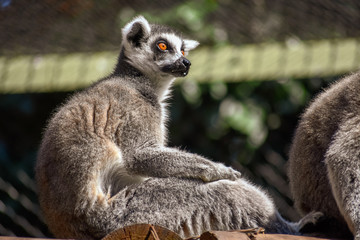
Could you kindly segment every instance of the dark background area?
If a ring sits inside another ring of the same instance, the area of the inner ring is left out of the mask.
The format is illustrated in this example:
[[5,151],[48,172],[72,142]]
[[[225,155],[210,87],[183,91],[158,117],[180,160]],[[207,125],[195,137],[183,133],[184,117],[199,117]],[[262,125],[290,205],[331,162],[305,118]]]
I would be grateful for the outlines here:
[[[205,46],[215,47],[221,45],[237,46],[252,43],[298,41],[328,39],[356,38],[360,36],[360,3],[356,1],[315,0],[295,1],[278,0],[266,1],[171,1],[72,0],[32,0],[26,1],[0,0],[0,57],[11,57],[26,54],[30,55],[56,53],[115,51],[119,48],[121,27],[135,15],[142,14],[152,21],[170,25],[199,41]],[[274,199],[282,215],[291,220],[300,218],[293,208],[286,175],[286,160],[293,133],[300,115],[313,96],[340,76],[321,77],[316,76],[306,79],[290,77],[263,81],[249,79],[227,82],[222,79],[202,84],[193,81],[185,81],[175,85],[170,106],[169,136],[171,146],[176,146],[205,156],[216,161],[220,161],[241,171],[255,183],[263,187]],[[72,92],[30,93],[18,94],[0,94],[0,235],[32,236],[36,237],[51,236],[43,222],[37,200],[33,169],[42,132],[50,115]],[[0,71],[0,81],[4,81],[5,69]]]

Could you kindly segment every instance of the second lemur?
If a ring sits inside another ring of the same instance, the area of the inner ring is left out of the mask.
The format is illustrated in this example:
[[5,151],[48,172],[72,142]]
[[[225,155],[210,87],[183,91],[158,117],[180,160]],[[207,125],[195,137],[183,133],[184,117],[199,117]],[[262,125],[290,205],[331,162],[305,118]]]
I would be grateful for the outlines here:
[[185,39],[179,33],[168,27],[149,23],[142,17],[137,17],[126,25],[122,30],[123,37],[118,62],[113,74],[101,80],[90,87],[73,95],[68,101],[57,110],[50,120],[44,134],[38,155],[36,167],[36,177],[39,190],[39,199],[47,224],[57,238],[98,239],[119,228],[136,223],[147,223],[163,226],[185,237],[196,236],[207,230],[226,230],[246,228],[264,227],[267,232],[296,234],[303,225],[316,219],[317,215],[313,214],[297,223],[290,223],[284,220],[277,211],[272,201],[265,193],[242,178],[239,172],[222,164],[213,162],[201,156],[167,146],[166,122],[167,118],[165,103],[171,84],[176,77],[187,76],[191,63],[185,56],[198,45],[197,41]]
[[295,134],[291,148],[289,163],[289,175],[290,185],[297,209],[304,215],[312,211],[321,211],[324,215],[326,223],[323,227],[322,231],[332,237],[342,238],[355,236],[355,240],[360,240],[360,73],[356,73],[338,81],[314,99],[302,116]]

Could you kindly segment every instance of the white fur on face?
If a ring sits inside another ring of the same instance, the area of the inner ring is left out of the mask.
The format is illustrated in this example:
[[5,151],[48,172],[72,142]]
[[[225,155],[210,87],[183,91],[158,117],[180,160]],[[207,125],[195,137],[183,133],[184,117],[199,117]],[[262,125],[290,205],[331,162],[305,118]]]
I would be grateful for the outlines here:
[[[156,61],[156,64],[160,67],[162,67],[173,63],[179,59],[181,56],[182,58],[181,48],[183,43],[182,39],[177,36],[174,34],[162,34],[161,33],[160,38],[166,40],[173,48],[175,52],[173,55],[169,55],[166,59],[162,60]],[[153,38],[148,42],[152,42],[157,38],[159,38],[159,36],[157,36]]]
[[149,78],[152,82],[155,89],[160,100],[164,99],[168,93],[168,89],[172,82],[175,78],[171,75],[163,73],[160,69],[158,63],[155,62],[153,58],[153,53],[150,45],[146,45],[139,48],[125,48],[125,54],[128,58],[128,62],[133,66],[140,71]]
[[[181,50],[185,50],[185,56],[192,49],[198,45],[198,42],[193,40],[184,40],[178,36],[172,33],[166,33],[151,35],[151,27],[145,18],[141,16],[135,18],[122,29],[124,53],[127,58],[129,63],[149,78],[151,79],[160,99],[164,99],[169,91],[168,92],[169,87],[175,78],[173,75],[160,71],[163,67],[174,63],[183,56]],[[127,36],[131,31],[135,23],[141,24],[145,37],[149,37],[146,43],[144,42],[138,47],[133,46],[128,40]],[[158,38],[165,40],[171,47],[175,51],[167,53],[165,58],[154,60],[155,53],[153,52],[154,46],[150,45],[155,43],[156,39],[160,39]]]
[[191,50],[195,49],[199,44],[200,43],[194,40],[185,39],[184,42],[184,51],[187,53]]
[[[138,69],[147,76],[151,78],[159,78],[158,81],[161,81],[161,78],[163,78],[165,73],[161,72],[160,69],[165,66],[173,63],[177,60],[182,57],[181,49],[183,44],[183,40],[174,34],[170,34],[164,33],[164,34],[152,36],[148,39],[148,43],[154,43],[156,39],[160,38],[166,40],[173,48],[175,52],[174,54],[169,54],[167,58],[162,60],[154,61],[153,57],[154,55],[152,48],[153,46],[147,45],[149,44],[145,44],[139,48],[135,48],[130,45],[125,45],[125,49],[126,53],[125,54],[129,59],[130,64],[131,64]],[[173,79],[175,77],[169,75],[165,78],[169,78]]]

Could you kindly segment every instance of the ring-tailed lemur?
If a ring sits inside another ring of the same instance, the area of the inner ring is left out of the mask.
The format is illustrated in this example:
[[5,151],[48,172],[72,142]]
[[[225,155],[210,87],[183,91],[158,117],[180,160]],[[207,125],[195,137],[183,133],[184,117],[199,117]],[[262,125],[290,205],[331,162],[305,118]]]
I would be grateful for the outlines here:
[[301,213],[305,214],[311,211],[321,211],[328,220],[323,230],[334,237],[345,237],[353,234],[356,240],[360,240],[360,73],[356,73],[345,78],[334,84],[316,98],[303,114],[296,131],[290,151],[289,168],[288,172],[291,190],[295,201],[295,205]]
[[36,168],[36,176],[39,189],[39,198],[49,229],[59,238],[98,239],[123,226],[138,223],[147,223],[159,225],[174,231],[184,237],[198,235],[207,230],[223,230],[258,227],[264,227],[268,232],[296,233],[303,224],[314,220],[318,215],[313,215],[298,223],[288,223],[278,213],[273,203],[266,194],[242,178],[240,173],[219,163],[215,163],[200,156],[166,146],[166,111],[164,102],[173,78],[187,75],[191,62],[184,57],[199,44],[195,41],[183,39],[179,33],[167,27],[148,23],[143,17],[137,17],[122,29],[123,39],[118,63],[113,74],[71,97],[52,117],[47,127],[39,150]]

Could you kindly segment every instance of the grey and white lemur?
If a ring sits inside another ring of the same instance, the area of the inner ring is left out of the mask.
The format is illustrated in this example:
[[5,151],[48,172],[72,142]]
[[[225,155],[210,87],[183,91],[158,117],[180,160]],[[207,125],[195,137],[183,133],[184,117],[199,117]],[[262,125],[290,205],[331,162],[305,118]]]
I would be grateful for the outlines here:
[[130,224],[147,223],[159,225],[174,231],[184,237],[198,235],[207,230],[223,230],[258,227],[264,227],[268,232],[297,233],[301,226],[316,219],[318,215],[313,214],[297,223],[289,223],[280,216],[271,200],[265,193],[242,178],[240,173],[219,163],[215,163],[201,156],[166,146],[166,122],[167,118],[165,101],[169,88],[175,77],[187,76],[191,62],[184,57],[199,44],[195,41],[183,39],[179,33],[167,27],[148,23],[143,17],[137,17],[122,29],[123,36],[120,55],[114,74],[77,93],[58,109],[49,122],[40,147],[36,167],[36,175],[39,191],[39,199],[47,224],[57,238],[99,239],[112,231]]
[[290,152],[288,175],[290,180],[290,185],[296,206],[301,213],[305,214],[311,211],[322,211],[328,223],[323,228],[329,234],[334,236],[343,237],[354,235],[356,240],[360,240],[360,73],[356,73],[339,81],[321,94],[314,100],[303,114],[295,134]]

